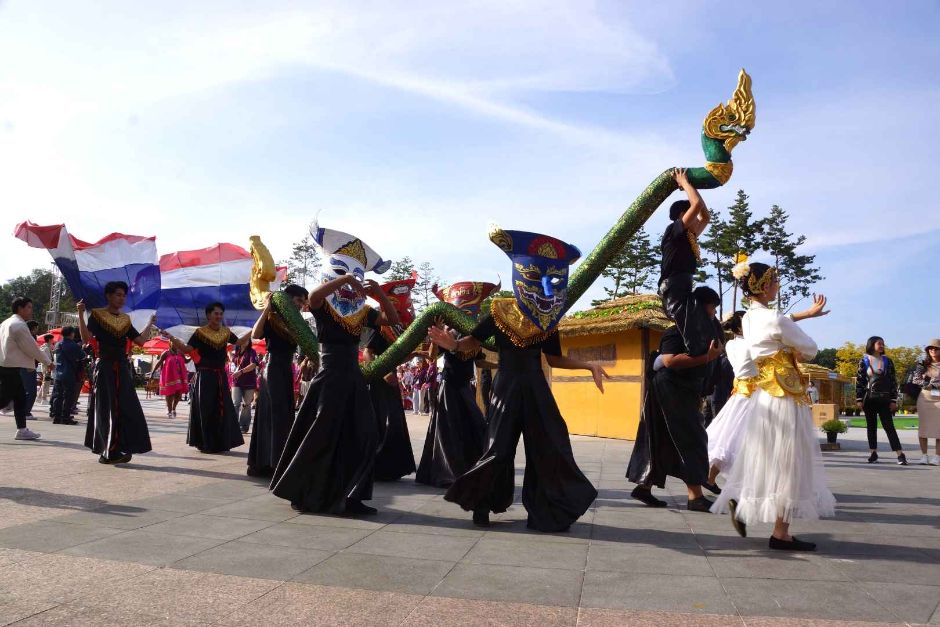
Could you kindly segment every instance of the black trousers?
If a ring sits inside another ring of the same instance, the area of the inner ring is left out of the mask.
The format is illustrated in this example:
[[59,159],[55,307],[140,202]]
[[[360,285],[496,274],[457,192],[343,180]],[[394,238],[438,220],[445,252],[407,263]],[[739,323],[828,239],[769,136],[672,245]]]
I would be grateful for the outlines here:
[[864,401],[863,408],[866,417],[867,433],[869,448],[873,450],[877,449],[877,420],[880,419],[882,427],[887,435],[892,451],[899,451],[902,447],[894,424],[893,417],[890,407],[891,400],[887,398],[874,399],[869,398]]
[[6,367],[0,367],[0,408],[5,407],[12,401],[14,408],[14,415],[17,429],[26,429],[26,396],[23,384],[23,380],[20,368]]
[[52,395],[50,402],[50,415],[54,420],[54,422],[60,422],[69,420],[71,415],[72,403],[76,386],[76,382],[73,375],[67,374],[64,377],[54,380]]
[[693,282],[691,274],[674,274],[660,282],[659,293],[662,298],[665,313],[676,325],[683,338],[691,356],[698,356],[706,353],[713,335],[713,324],[704,310],[692,296]]

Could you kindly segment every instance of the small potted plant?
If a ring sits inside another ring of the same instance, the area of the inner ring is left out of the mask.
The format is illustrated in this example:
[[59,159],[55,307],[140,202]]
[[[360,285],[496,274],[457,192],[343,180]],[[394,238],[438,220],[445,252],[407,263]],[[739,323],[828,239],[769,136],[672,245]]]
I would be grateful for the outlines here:
[[843,421],[834,418],[824,422],[820,425],[820,429],[827,434],[827,445],[823,448],[826,450],[839,450],[840,446],[837,442],[837,438],[838,434],[847,432],[848,429],[846,425]]

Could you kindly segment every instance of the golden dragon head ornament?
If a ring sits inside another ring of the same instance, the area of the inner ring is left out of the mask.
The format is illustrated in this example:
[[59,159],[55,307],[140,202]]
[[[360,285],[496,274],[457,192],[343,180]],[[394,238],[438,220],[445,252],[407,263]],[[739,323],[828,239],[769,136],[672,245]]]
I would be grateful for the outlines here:
[[730,153],[739,142],[746,140],[747,136],[754,128],[756,119],[756,109],[751,87],[751,78],[743,68],[739,74],[737,86],[731,98],[726,104],[720,103],[707,114],[703,124],[704,135],[723,142],[724,148]]

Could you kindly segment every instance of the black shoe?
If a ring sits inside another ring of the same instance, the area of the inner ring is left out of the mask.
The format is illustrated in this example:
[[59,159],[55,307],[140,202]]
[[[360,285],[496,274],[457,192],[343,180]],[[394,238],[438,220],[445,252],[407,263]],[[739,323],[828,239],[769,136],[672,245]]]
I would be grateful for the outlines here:
[[660,508],[667,507],[668,503],[653,496],[651,490],[637,485],[631,493],[631,497],[642,502],[649,507]]
[[477,526],[484,527],[490,527],[489,513],[488,509],[484,510],[480,510],[475,510],[473,513],[473,524]]
[[99,458],[99,463],[110,465],[126,463],[130,462],[132,458],[132,454],[123,454],[113,458],[109,458],[102,454]]
[[868,459],[868,463],[877,463],[878,459],[878,455],[876,451],[873,451]]
[[304,512],[304,511],[301,505],[297,504],[298,503],[291,502],[291,509],[298,512]]
[[366,505],[359,500],[351,499],[347,499],[345,510],[347,514],[358,515],[373,515],[377,514],[377,509]]
[[702,487],[706,488],[710,492],[715,495],[720,495],[722,490],[718,487],[717,483],[706,483],[708,482],[702,484]]
[[795,536],[789,541],[780,540],[775,537],[771,536],[769,540],[769,548],[773,550],[794,551],[802,551],[807,552],[816,550],[816,543],[800,541]]
[[900,465],[904,466],[908,465],[908,462],[906,457],[904,453],[900,453],[898,456],[897,464]]
[[79,424],[78,421],[77,421],[73,419],[69,419],[71,420],[64,421],[59,424],[71,425],[75,425]]
[[704,496],[691,500],[687,501],[687,508],[689,511],[704,512],[710,512],[710,509],[713,504],[713,501]]
[[728,502],[731,519],[732,524],[735,530],[742,538],[746,538],[747,536],[746,524],[737,518],[737,512],[738,502],[731,498]]

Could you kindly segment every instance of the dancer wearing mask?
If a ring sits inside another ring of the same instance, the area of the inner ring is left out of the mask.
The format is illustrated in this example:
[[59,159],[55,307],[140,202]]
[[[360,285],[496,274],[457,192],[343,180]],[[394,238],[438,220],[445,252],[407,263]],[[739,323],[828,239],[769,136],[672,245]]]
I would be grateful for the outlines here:
[[444,498],[473,513],[474,524],[489,526],[489,512],[502,513],[513,503],[515,482],[514,457],[520,434],[525,438],[526,466],[522,490],[522,502],[528,513],[527,527],[541,531],[554,532],[567,530],[590,506],[598,492],[578,467],[574,458],[567,429],[542,370],[542,354],[552,368],[589,370],[600,391],[607,373],[599,366],[562,356],[557,326],[565,310],[569,267],[581,254],[576,247],[549,236],[528,232],[503,230],[495,227],[489,237],[513,262],[513,298],[493,299],[489,312],[472,331],[471,336],[458,340],[442,329],[433,326],[429,331],[432,341],[443,348],[465,354],[474,354],[487,338],[494,337],[501,357],[494,383],[488,420],[486,449],[477,463],[453,483]]
[[[290,501],[294,510],[323,513],[373,514],[377,510],[364,504],[372,495],[374,461],[378,438],[377,423],[365,380],[358,365],[358,347],[363,327],[375,329],[399,323],[399,317],[392,304],[375,281],[364,279],[367,271],[384,272],[392,265],[380,257],[359,238],[343,232],[322,228],[314,223],[310,233],[324,260],[320,285],[311,291],[308,303],[316,324],[321,353],[321,365],[298,412],[271,483],[274,495]],[[381,313],[365,304],[368,295],[381,304]]]
[[[265,308],[256,322],[252,331],[252,339],[265,339],[268,358],[259,387],[249,451],[247,474],[251,476],[272,476],[282,452],[295,417],[292,364],[297,347],[297,339],[282,317],[273,307],[269,298]],[[289,296],[293,305],[300,311],[307,306],[308,290],[298,285],[291,284],[282,289]]]
[[[376,455],[374,476],[376,481],[395,481],[415,472],[416,466],[407,424],[397,372],[393,370],[383,378],[372,381],[369,385],[370,395],[378,423],[378,443]],[[382,284],[381,289],[392,303],[399,316],[399,324],[369,330],[364,353],[366,360],[370,361],[381,355],[414,320],[415,314],[410,294],[416,282],[416,275],[412,278]]]
[[[462,353],[442,348],[444,363],[442,379],[431,415],[422,455],[416,477],[416,482],[437,487],[449,487],[481,457],[485,443],[486,421],[476,402],[472,381],[474,376],[474,365],[481,355],[479,350]],[[479,317],[482,302],[494,291],[498,291],[499,285],[483,282],[459,282],[442,289],[435,285],[431,287],[438,299],[456,306],[475,318]],[[462,337],[454,330],[442,328],[457,340]]]
[[[781,315],[771,307],[780,289],[775,268],[759,263],[741,263],[734,267],[734,275],[751,304],[743,320],[744,337],[758,371],[743,436],[726,484],[712,509],[716,513],[731,511],[734,527],[742,536],[746,535],[746,525],[757,522],[774,523],[774,528],[768,544],[772,550],[813,551],[816,544],[799,540],[789,533],[791,521],[798,519],[812,519],[834,515],[835,499],[827,487],[821,454],[802,377],[796,361],[813,359],[817,351],[816,343],[788,316]],[[815,316],[828,314],[820,307]]]

